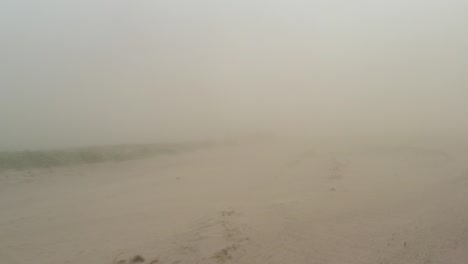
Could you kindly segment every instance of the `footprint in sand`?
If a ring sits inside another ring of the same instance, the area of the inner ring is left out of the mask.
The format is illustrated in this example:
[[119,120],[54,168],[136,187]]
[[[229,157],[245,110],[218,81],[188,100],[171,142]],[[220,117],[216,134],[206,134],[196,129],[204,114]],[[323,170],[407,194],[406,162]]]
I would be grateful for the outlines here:
[[330,171],[329,176],[328,178],[332,180],[338,180],[343,178],[344,171],[347,165],[347,164],[335,158],[332,158],[330,162]]
[[245,227],[238,222],[238,218],[241,214],[234,210],[224,210],[217,213],[215,216],[206,218],[202,221],[194,226],[188,233],[174,240],[175,247],[170,247],[161,252],[156,252],[158,257],[147,260],[140,255],[112,262],[112,264],[159,264],[166,263],[170,264],[185,263],[225,263],[236,258],[235,252],[249,240],[249,237],[245,235]]
[[230,260],[233,258],[232,253],[238,249],[239,245],[237,244],[233,244],[233,245],[226,247],[219,251],[214,254],[212,258],[216,260],[219,263],[225,263],[225,262]]

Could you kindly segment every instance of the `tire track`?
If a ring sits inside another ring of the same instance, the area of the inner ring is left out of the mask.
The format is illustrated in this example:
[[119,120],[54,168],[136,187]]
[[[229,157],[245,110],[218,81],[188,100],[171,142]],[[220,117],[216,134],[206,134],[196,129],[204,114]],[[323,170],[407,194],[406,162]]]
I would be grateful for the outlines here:
[[167,248],[159,250],[159,254],[155,254],[150,258],[140,255],[129,255],[132,257],[118,257],[111,263],[116,264],[134,264],[138,263],[145,264],[160,264],[209,263],[227,263],[236,258],[236,252],[248,242],[251,238],[247,235],[249,227],[241,224],[239,219],[242,215],[234,210],[223,210],[212,216],[203,218],[197,221],[185,232],[174,237],[172,241],[169,241]]

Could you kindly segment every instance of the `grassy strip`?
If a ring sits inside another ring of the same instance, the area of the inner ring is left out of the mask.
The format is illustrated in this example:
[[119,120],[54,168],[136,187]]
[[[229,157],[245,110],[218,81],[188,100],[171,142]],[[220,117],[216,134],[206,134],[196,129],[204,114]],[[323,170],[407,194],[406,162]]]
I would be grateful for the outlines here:
[[188,150],[204,146],[211,145],[206,143],[189,143],[185,144],[156,144],[134,145],[123,145],[113,146],[93,147],[73,149],[34,151],[16,151],[0,152],[0,171],[11,170],[23,170],[39,168],[48,168],[62,166],[66,166],[95,163],[110,161],[121,161],[137,159],[159,155],[166,155],[185,150]]

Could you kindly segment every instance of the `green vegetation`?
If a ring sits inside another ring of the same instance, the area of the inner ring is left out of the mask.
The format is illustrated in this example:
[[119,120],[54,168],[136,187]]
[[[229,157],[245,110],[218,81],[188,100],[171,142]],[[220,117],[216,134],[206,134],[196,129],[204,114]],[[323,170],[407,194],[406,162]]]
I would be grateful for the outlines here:
[[166,155],[181,151],[212,145],[208,143],[188,143],[186,144],[156,144],[134,145],[125,145],[109,146],[72,149],[56,150],[34,151],[0,152],[0,171],[11,170],[23,170],[39,168],[48,168],[60,166],[65,166],[114,161],[121,161],[137,159],[160,155]]

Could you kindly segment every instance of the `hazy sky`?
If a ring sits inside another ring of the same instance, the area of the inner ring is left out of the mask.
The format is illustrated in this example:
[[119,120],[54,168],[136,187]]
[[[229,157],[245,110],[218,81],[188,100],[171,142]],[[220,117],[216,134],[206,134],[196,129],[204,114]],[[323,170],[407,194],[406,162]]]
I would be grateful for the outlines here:
[[468,132],[466,123],[468,111],[468,0],[336,0],[306,1],[284,0],[166,0],[0,0],[0,149],[42,148],[84,145],[213,138],[271,131],[301,131],[306,134],[380,135],[418,137],[448,136],[461,137]]

